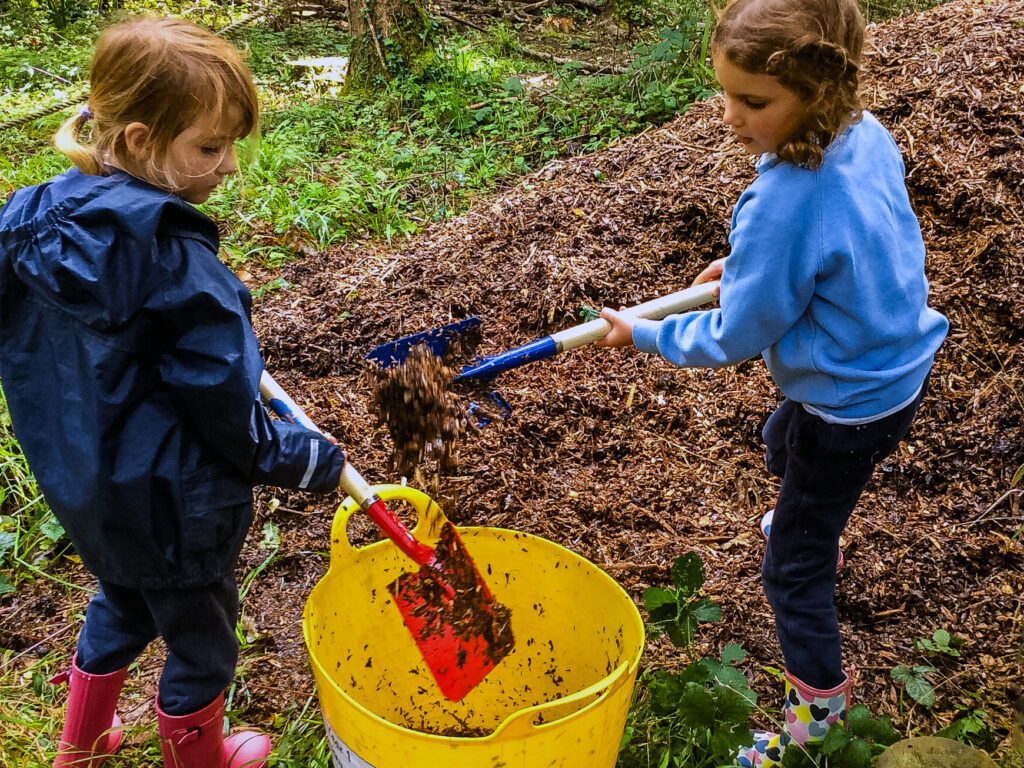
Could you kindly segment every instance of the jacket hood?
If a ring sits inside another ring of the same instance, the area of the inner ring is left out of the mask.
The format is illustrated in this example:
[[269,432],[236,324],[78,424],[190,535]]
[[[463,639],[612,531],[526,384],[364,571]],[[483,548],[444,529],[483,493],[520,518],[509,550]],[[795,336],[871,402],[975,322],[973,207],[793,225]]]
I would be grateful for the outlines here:
[[215,226],[207,216],[176,196],[119,170],[105,176],[86,175],[74,168],[48,182],[18,190],[0,211],[0,296],[4,295],[12,275],[44,302],[59,294],[62,304],[86,325],[100,331],[115,329],[126,323],[140,307],[140,301],[158,289],[160,272],[174,266],[159,263],[157,244],[158,236],[177,236],[203,240],[215,253],[220,243]]

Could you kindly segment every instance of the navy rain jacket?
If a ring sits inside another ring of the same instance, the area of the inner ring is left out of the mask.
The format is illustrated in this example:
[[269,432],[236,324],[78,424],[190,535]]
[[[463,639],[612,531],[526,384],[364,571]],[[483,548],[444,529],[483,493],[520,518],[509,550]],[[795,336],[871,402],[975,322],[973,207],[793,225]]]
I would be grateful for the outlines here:
[[44,184],[17,191],[0,211],[0,376],[18,440],[49,505],[63,525],[87,568],[98,578],[133,588],[194,587],[219,580],[231,572],[253,515],[252,486],[261,484],[321,491],[336,488],[344,460],[341,450],[317,433],[269,417],[259,401],[258,381],[264,366],[250,320],[249,290],[217,259],[219,240],[214,222],[181,199],[122,172],[97,177],[72,170]]

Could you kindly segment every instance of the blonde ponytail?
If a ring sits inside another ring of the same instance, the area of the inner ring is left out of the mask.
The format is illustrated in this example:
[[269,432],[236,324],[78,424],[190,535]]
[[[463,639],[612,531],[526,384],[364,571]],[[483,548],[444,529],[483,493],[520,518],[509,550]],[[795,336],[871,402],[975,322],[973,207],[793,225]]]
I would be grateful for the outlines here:
[[54,145],[57,150],[69,158],[79,170],[86,174],[99,175],[101,165],[93,149],[83,144],[80,139],[81,132],[91,117],[91,113],[86,108],[64,122],[54,137]]

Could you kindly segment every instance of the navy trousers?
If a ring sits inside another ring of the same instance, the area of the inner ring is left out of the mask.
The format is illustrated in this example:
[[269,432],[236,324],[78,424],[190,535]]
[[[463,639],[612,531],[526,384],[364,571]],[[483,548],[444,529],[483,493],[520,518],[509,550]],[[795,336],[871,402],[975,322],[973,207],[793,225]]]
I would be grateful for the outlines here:
[[166,643],[168,653],[159,685],[158,698],[162,710],[170,715],[179,716],[196,712],[211,702],[229,686],[233,679],[239,647],[235,632],[239,604],[236,580],[233,574],[220,582],[197,588],[167,589],[136,589],[100,582],[100,591],[90,602],[78,641],[77,662],[80,669],[90,674],[107,674],[127,666],[158,636]]
[[927,387],[923,387],[918,397],[905,408],[882,419],[862,425],[831,424],[805,410],[799,403],[786,399],[770,417],[763,430],[768,471],[783,479],[762,566],[763,588],[775,615],[777,635],[787,670],[808,685],[826,690],[841,684],[845,677],[842,665],[839,630],[834,604],[839,538],[876,464],[893,452],[908,430]]

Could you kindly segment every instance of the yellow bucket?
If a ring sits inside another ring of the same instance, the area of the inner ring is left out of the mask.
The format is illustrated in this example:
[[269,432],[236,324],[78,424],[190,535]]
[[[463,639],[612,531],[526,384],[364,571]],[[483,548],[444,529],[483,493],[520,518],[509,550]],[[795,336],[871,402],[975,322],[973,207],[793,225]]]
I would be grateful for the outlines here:
[[[539,537],[496,528],[458,528],[459,533],[497,600],[509,608],[516,643],[512,652],[460,702],[450,702],[440,693],[386,587],[412,564],[390,540],[355,549],[347,538],[347,522],[360,508],[348,498],[338,511],[332,527],[330,570],[311,592],[305,607],[303,625],[336,768],[610,768],[614,767],[644,643],[643,622],[633,601],[608,575],[578,555]],[[445,516],[429,496],[410,488],[388,485],[372,489],[386,502],[407,501],[419,517],[413,534],[433,546]]]

